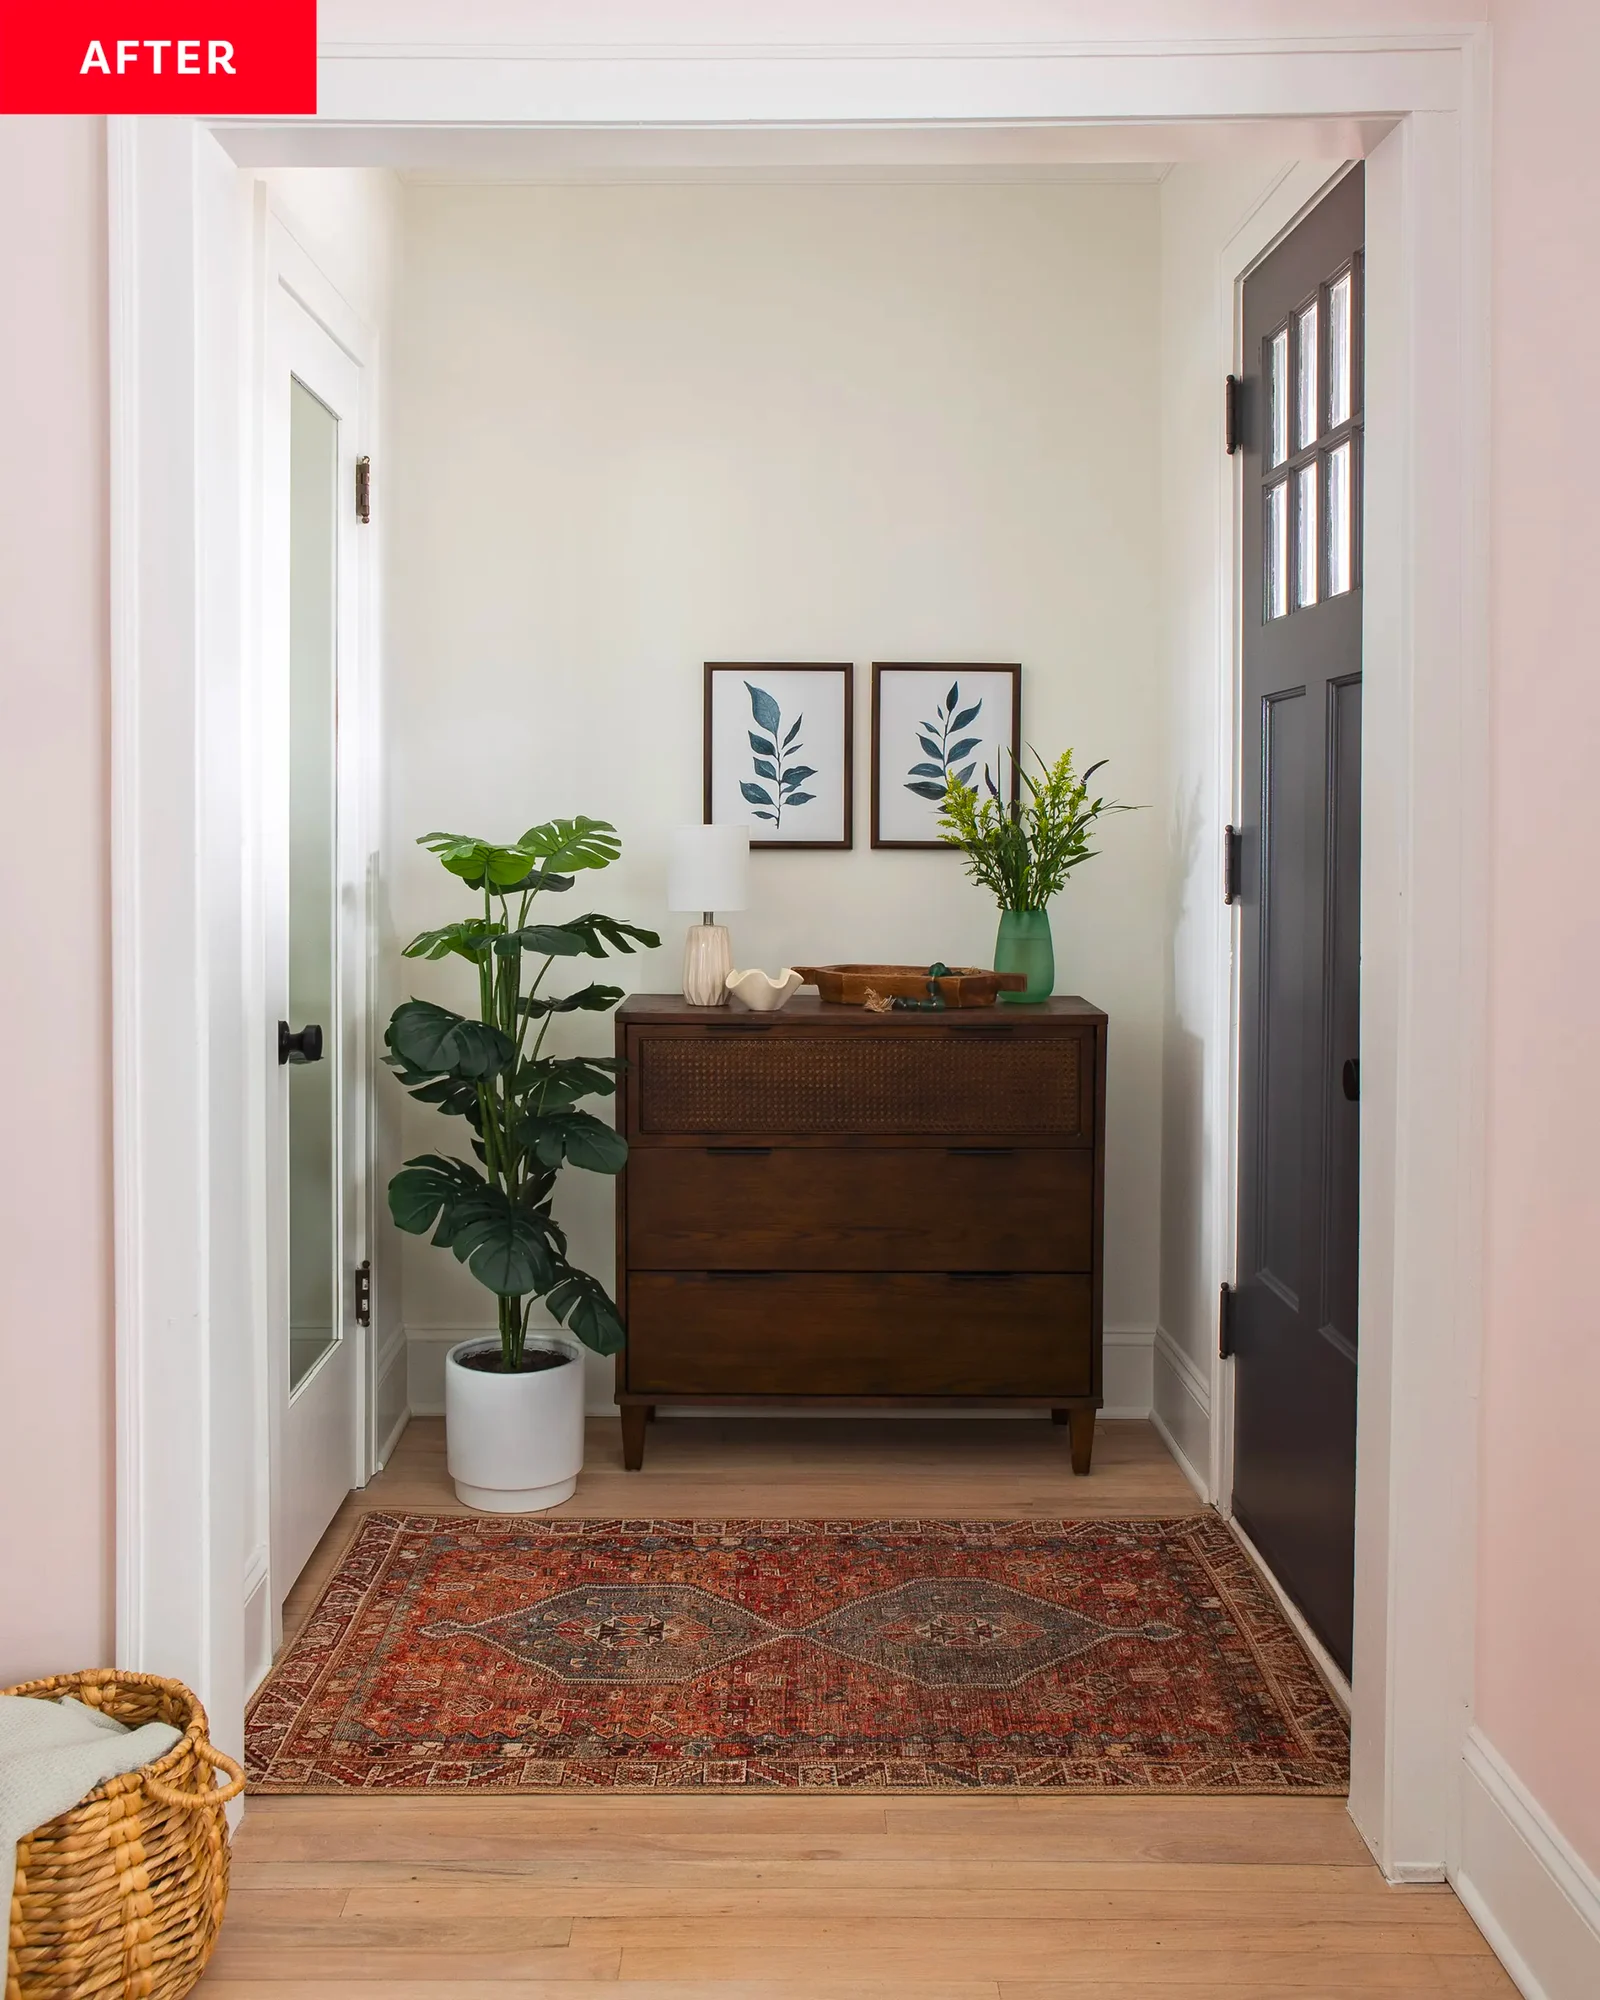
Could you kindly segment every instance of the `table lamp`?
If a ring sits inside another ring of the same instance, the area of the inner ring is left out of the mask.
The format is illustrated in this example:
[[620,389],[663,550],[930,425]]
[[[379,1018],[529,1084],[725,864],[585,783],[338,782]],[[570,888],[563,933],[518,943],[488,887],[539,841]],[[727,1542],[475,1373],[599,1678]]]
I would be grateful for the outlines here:
[[668,883],[668,906],[673,912],[699,911],[703,921],[690,927],[686,938],[682,980],[683,997],[693,1006],[727,1005],[726,979],[733,967],[727,927],[714,922],[715,911],[742,911],[747,905],[749,834],[747,827],[731,825],[697,825],[675,829],[671,841]]

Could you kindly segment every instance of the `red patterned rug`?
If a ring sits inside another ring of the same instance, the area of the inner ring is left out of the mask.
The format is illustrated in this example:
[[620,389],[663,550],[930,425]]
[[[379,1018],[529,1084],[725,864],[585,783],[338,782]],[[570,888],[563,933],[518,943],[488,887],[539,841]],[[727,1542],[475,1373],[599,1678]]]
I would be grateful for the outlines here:
[[1344,1793],[1348,1746],[1344,1719],[1237,1544],[1217,1517],[1077,1522],[814,1521],[634,1522],[373,1513],[366,1518],[314,1611],[253,1702],[246,1730],[250,1783],[257,1792],[483,1791]]

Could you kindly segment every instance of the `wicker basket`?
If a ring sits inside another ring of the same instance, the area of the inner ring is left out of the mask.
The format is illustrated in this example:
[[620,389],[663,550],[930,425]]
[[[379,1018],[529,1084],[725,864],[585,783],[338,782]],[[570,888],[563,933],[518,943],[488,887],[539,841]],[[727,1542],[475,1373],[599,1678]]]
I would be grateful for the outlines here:
[[[5,1693],[51,1699],[67,1694],[132,1726],[160,1720],[184,1731],[178,1744],[160,1760],[100,1785],[77,1805],[19,1842],[10,1924],[5,2000],[133,2000],[136,1995],[172,2000],[191,1991],[210,1957],[222,1918],[228,1886],[228,1838],[222,1806],[243,1791],[244,1773],[209,1742],[206,1714],[195,1696],[178,1681],[105,1669],[28,1682]],[[228,1782],[217,1788],[212,1770],[224,1772]]]

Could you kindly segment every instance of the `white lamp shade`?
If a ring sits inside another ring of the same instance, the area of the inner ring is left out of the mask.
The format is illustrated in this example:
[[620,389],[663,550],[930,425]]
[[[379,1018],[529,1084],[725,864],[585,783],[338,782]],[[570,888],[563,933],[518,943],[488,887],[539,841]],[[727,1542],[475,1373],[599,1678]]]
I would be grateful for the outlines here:
[[747,907],[749,837],[748,828],[734,825],[696,825],[674,829],[671,840],[668,880],[668,908],[676,912],[739,911]]

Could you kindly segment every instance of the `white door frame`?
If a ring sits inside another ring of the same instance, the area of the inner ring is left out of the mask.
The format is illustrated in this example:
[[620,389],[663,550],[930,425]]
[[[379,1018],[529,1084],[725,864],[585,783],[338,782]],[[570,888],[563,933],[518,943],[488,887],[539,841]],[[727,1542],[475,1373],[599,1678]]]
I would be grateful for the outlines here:
[[[1481,809],[1486,771],[1487,31],[955,49],[519,50],[324,48],[320,124],[253,128],[250,157],[390,164],[410,122],[516,125],[814,125],[1393,118],[1397,124],[1367,159],[1368,331],[1364,708],[1362,1268],[1353,1816],[1391,1876],[1435,1876],[1456,1860],[1461,1756],[1471,1703],[1488,878]],[[238,865],[214,772],[237,769],[238,551],[216,518],[239,506],[237,330],[220,298],[237,217],[226,157],[209,131],[175,122],[113,121],[113,732],[119,1394],[119,1653],[129,1665],[163,1664],[199,1685],[226,1744],[237,1744],[244,1683],[236,1630],[243,1591],[238,1415],[224,1358],[242,1302],[228,1260],[249,1219],[232,1179],[241,1003],[223,963],[239,941],[207,887]]]

